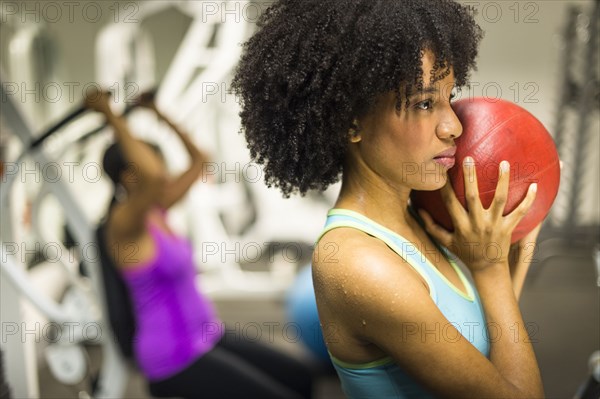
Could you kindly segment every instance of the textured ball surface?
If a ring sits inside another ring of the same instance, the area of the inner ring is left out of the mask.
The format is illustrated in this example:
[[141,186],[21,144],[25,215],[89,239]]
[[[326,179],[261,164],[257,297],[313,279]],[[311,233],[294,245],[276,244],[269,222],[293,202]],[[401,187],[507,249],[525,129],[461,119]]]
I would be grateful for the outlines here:
[[[475,162],[481,201],[484,208],[488,208],[493,200],[499,176],[499,164],[504,160],[510,162],[509,197],[504,211],[504,215],[513,211],[524,199],[531,184],[538,183],[538,191],[534,203],[527,214],[515,229],[510,242],[515,243],[536,227],[547,215],[558,193],[560,177],[560,168],[558,152],[551,136],[542,124],[532,115],[524,109],[511,102],[500,100],[494,102],[485,98],[472,98],[454,102],[453,107],[463,127],[463,133],[456,141],[457,149],[455,166],[447,172],[459,202],[466,208],[462,163],[465,157],[471,156]],[[452,222],[438,191],[412,191],[411,200],[417,209],[424,208],[437,223],[449,230],[453,230]]]

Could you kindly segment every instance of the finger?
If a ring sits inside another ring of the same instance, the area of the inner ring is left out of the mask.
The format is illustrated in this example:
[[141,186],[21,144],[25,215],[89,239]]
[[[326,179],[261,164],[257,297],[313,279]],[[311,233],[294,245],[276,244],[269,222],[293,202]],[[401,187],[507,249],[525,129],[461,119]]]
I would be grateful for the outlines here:
[[507,220],[511,229],[514,229],[517,225],[527,213],[533,204],[535,200],[537,192],[537,183],[532,183],[529,188],[526,196],[524,200],[508,215],[506,217]]
[[451,216],[453,221],[455,216],[461,215],[466,216],[466,212],[464,208],[457,198],[451,183],[449,179],[444,186],[440,191],[441,196],[444,203]]
[[463,169],[465,190],[465,194],[468,210],[471,213],[475,214],[482,209],[482,205],[479,196],[479,192],[476,172],[475,167],[475,163],[472,157],[466,157],[463,163]]
[[499,219],[503,215],[506,204],[507,203],[509,186],[510,176],[510,164],[506,161],[501,161],[499,168],[499,178],[495,193],[490,209],[494,219]]
[[468,221],[469,216],[466,210],[457,198],[451,183],[449,179],[446,184],[440,191],[443,201],[447,209],[452,222],[455,228],[459,228],[466,225]]
[[418,212],[424,222],[426,231],[445,247],[449,247],[452,242],[452,234],[436,223],[435,223],[433,219],[427,212],[422,209],[419,209]]

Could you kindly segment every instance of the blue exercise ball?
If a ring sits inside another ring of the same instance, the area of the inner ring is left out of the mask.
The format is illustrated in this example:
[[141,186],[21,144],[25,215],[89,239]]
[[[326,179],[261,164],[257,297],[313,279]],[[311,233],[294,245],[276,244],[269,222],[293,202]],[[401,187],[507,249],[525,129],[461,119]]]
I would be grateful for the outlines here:
[[286,310],[288,319],[291,323],[295,323],[300,330],[300,339],[316,358],[328,362],[330,361],[329,355],[324,340],[320,325],[312,279],[312,270],[310,264],[301,269],[289,290],[286,297]]

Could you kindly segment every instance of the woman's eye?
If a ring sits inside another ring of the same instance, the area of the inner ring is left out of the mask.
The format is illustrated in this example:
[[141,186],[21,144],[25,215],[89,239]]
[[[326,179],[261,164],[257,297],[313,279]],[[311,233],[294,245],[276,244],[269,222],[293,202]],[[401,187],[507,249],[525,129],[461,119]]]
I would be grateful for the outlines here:
[[426,100],[426,101],[419,102],[416,106],[417,109],[426,110],[432,109],[431,108],[433,104],[434,103],[430,100]]

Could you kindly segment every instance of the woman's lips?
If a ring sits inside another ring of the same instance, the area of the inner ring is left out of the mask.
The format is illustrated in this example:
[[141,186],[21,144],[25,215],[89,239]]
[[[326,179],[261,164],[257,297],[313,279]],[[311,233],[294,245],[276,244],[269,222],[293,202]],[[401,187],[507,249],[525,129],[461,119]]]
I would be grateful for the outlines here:
[[451,147],[439,154],[434,158],[434,161],[448,168],[448,169],[453,167],[455,165],[455,161],[456,147]]
[[455,164],[455,157],[449,157],[445,156],[443,157],[438,157],[434,158],[434,161],[449,169],[453,167]]

